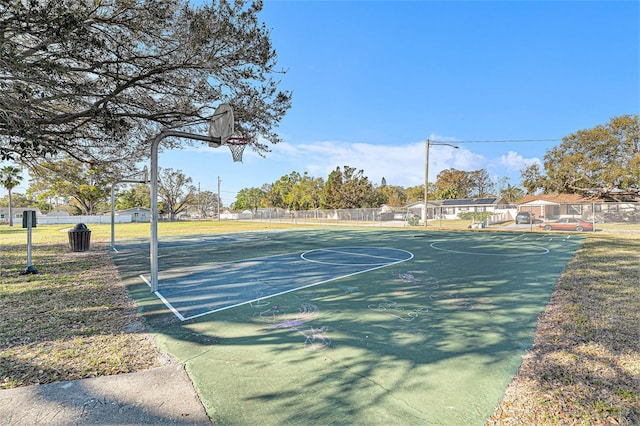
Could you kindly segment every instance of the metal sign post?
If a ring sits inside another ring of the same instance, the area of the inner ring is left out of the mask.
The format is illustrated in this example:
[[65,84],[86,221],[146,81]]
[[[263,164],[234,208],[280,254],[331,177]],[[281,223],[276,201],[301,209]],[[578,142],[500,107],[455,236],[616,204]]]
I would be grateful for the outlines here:
[[23,213],[23,228],[27,228],[27,268],[21,273],[22,275],[33,274],[37,274],[38,272],[36,268],[32,264],[32,228],[36,226],[36,210],[25,210]]

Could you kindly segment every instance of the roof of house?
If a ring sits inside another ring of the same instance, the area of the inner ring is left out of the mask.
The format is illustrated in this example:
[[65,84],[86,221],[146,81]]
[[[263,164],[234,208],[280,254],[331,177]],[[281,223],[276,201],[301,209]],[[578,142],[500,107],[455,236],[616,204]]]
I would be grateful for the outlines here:
[[[488,197],[486,198],[474,198],[458,199],[436,200],[429,200],[428,203],[431,206],[466,206],[493,205],[506,203],[502,197]],[[423,201],[418,201],[408,205],[407,208],[418,207],[423,208]]]
[[118,210],[118,213],[133,212],[142,212],[140,211],[150,212],[150,209],[145,207],[134,207],[132,208],[125,209],[121,210]]
[[491,198],[479,198],[459,199],[455,199],[443,200],[442,205],[445,206],[463,206],[468,205],[472,206],[483,205],[492,205],[497,203],[502,200],[501,198],[493,197]]
[[579,203],[583,203],[602,202],[605,200],[601,199],[588,198],[580,194],[540,194],[538,195],[528,195],[519,200],[518,203],[519,205],[537,202],[548,202],[562,204]]
[[[37,215],[40,215],[41,213],[40,209],[35,207],[12,207],[12,212],[14,215],[18,213],[22,213],[27,210],[35,210]],[[0,207],[0,211],[3,213],[7,213],[9,212],[9,208],[7,207]]]

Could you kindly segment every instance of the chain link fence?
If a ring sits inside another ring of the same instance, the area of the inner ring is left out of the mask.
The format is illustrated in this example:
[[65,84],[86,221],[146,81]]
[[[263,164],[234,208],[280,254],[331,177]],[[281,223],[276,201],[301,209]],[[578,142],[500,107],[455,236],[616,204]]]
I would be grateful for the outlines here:
[[[251,213],[250,219],[273,222],[275,223],[280,222],[304,224],[341,224],[359,226],[404,226],[417,225],[420,219],[420,208],[417,212],[407,209],[366,208],[354,209],[331,209],[325,210],[321,209],[300,211],[282,209],[278,208],[265,208]],[[246,217],[248,212],[239,213],[238,219],[241,220],[244,215]]]
[[[640,203],[634,202],[608,203],[576,203],[566,204],[550,203],[502,206],[494,209],[485,206],[478,211],[471,211],[468,205],[458,207],[449,205],[445,208],[436,206],[429,206],[428,213],[429,225],[447,226],[447,222],[468,222],[469,226],[485,221],[487,226],[503,226],[513,222],[518,212],[531,212],[535,224],[547,221],[554,221],[569,217],[597,223],[640,224]],[[397,208],[321,209],[300,211],[277,208],[261,208],[256,211],[246,211],[221,215],[221,220],[257,220],[275,223],[322,224],[365,226],[396,226],[400,227],[425,225],[422,219],[422,206],[411,208]]]
[[567,217],[576,218],[597,223],[619,223],[640,224],[640,203],[636,202],[612,202],[600,203],[575,203],[557,204],[553,203],[535,204],[527,204],[519,207],[519,211],[526,211],[532,213],[534,218],[542,220],[552,221]]

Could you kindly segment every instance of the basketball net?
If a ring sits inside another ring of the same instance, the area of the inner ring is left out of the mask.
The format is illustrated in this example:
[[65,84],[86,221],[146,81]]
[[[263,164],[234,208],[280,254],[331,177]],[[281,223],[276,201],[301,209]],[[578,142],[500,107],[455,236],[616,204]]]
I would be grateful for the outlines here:
[[242,159],[244,150],[248,144],[248,141],[244,138],[234,137],[230,137],[226,142],[226,144],[229,148],[232,154],[233,160],[235,162],[242,162]]

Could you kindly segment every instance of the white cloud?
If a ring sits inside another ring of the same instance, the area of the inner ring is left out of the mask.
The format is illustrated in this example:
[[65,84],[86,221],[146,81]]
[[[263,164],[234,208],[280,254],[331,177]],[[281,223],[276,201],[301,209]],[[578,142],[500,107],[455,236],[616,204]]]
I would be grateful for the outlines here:
[[537,157],[531,158],[525,158],[521,155],[514,151],[509,151],[507,155],[501,155],[499,159],[499,165],[505,168],[510,171],[516,171],[518,172],[532,164],[535,163],[541,164],[541,161]]
[[[275,161],[285,161],[294,163],[291,170],[306,171],[313,176],[326,178],[330,172],[339,167],[349,166],[364,170],[365,174],[373,184],[379,184],[384,176],[388,185],[398,185],[406,187],[424,184],[425,164],[425,141],[395,146],[377,145],[365,143],[351,143],[336,141],[320,141],[310,144],[291,145],[285,143],[274,146],[269,158]],[[472,170],[484,167],[485,160],[483,156],[464,149],[456,149],[446,146],[432,145],[429,154],[429,179],[433,182],[439,172],[448,168],[454,168],[462,170]]]

